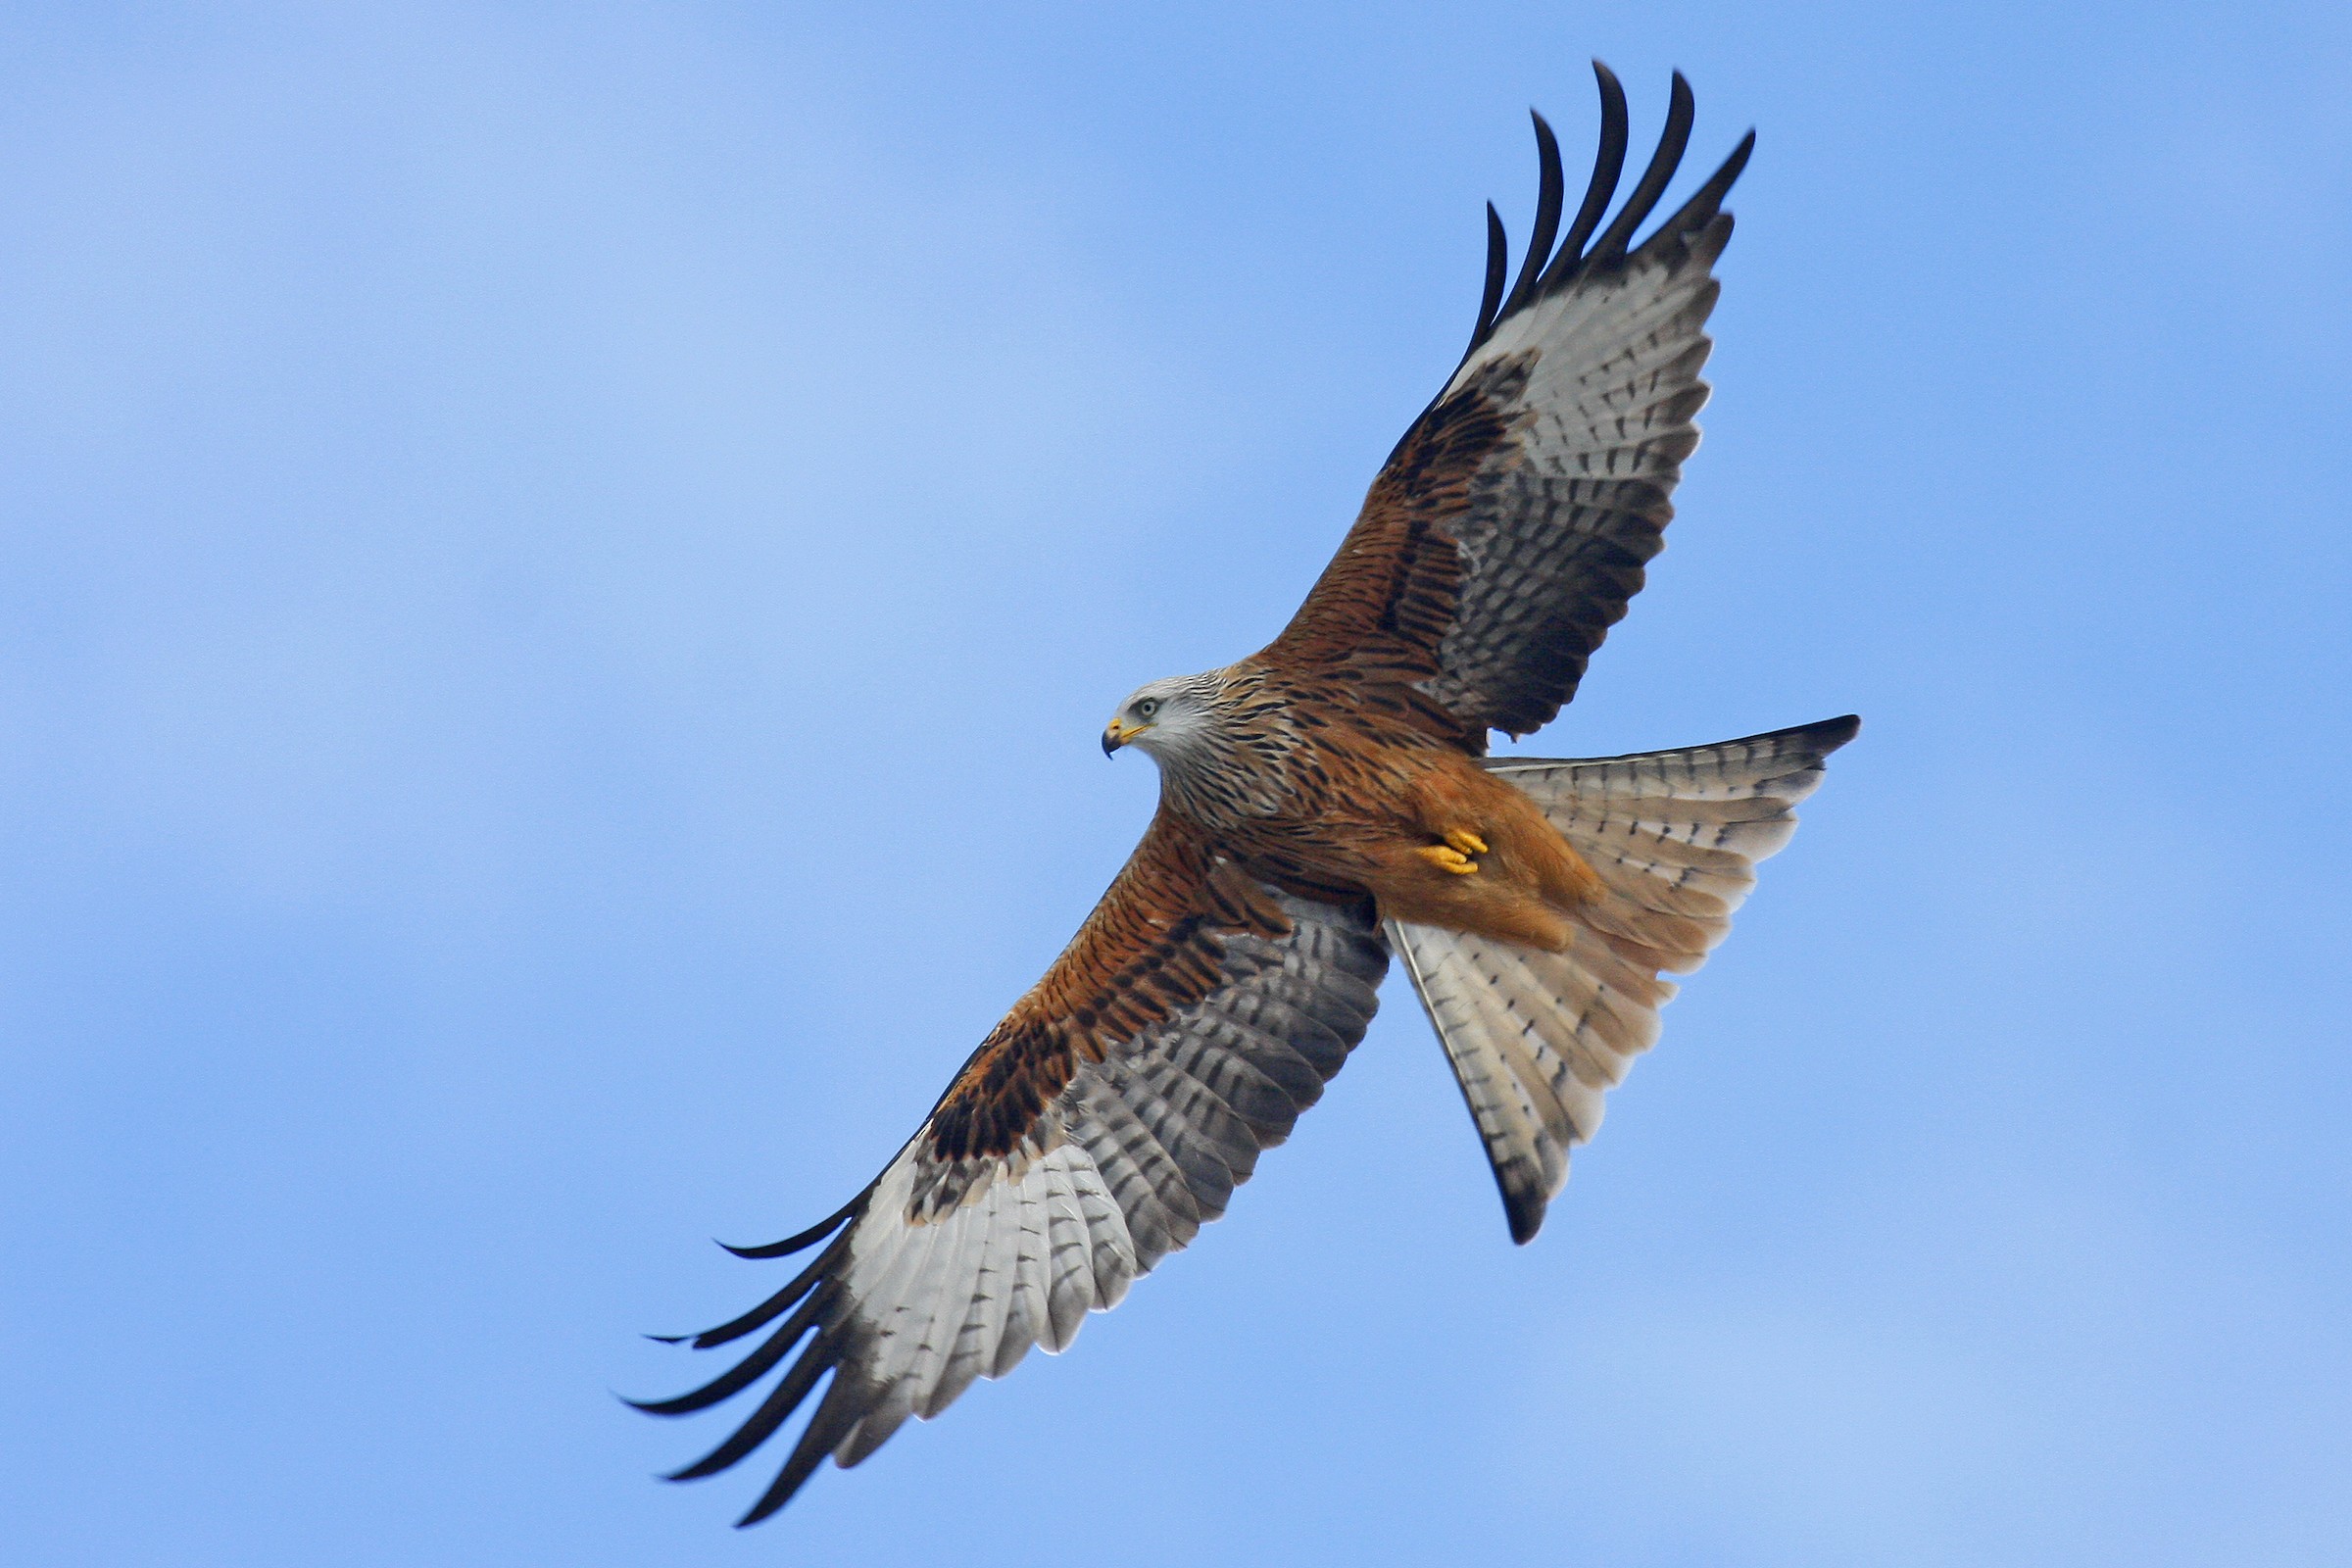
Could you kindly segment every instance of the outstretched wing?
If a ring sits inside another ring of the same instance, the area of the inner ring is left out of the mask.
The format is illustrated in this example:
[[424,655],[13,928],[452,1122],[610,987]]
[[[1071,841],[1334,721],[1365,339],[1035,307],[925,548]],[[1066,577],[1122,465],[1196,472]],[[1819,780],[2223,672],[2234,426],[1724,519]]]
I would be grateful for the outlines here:
[[1544,725],[1573,695],[1590,658],[1644,581],[1644,564],[1660,550],[1681,464],[1699,440],[1692,418],[1709,392],[1698,376],[1711,345],[1702,328],[1719,291],[1709,270],[1733,231],[1720,203],[1750,155],[1752,131],[1690,200],[1636,248],[1628,245],[1676,172],[1692,123],[1691,93],[1678,72],[1663,139],[1632,193],[1599,236],[1628,144],[1624,95],[1614,76],[1596,62],[1604,117],[1599,154],[1583,205],[1554,252],[1564,189],[1555,138],[1540,115],[1535,118],[1543,180],[1532,241],[1514,286],[1504,295],[1507,244],[1490,205],[1487,288],[1471,344],[1454,375],[1392,452],[1348,536],[1282,636],[1259,657],[1367,679],[1408,682],[1453,720],[1450,737],[1481,753],[1490,727],[1520,735]]
[[770,1258],[824,1244],[800,1275],[746,1315],[692,1339],[700,1349],[769,1332],[738,1365],[694,1393],[638,1407],[672,1416],[709,1407],[787,1368],[760,1406],[723,1445],[671,1479],[699,1479],[734,1465],[777,1432],[828,1374],[831,1380],[772,1484],[741,1522],[753,1524],[783,1505],[828,1453],[846,1468],[869,1455],[908,1417],[937,1415],[979,1376],[1004,1376],[1035,1343],[1056,1352],[1073,1339],[1087,1311],[1114,1306],[1132,1280],[1192,1239],[1338,1071],[1371,1020],[1388,955],[1370,906],[1341,907],[1284,896],[1247,876],[1181,821],[1161,813],[1069,948],[970,1058],[915,1136],[857,1200],[810,1231],[744,1255]]

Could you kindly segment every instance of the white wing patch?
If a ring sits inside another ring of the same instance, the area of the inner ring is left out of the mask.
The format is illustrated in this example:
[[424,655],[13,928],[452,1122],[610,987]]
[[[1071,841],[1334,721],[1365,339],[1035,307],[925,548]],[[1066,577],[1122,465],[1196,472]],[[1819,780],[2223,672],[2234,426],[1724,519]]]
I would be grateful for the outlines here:
[[1066,1141],[994,1180],[974,1182],[965,1201],[923,1224],[907,1219],[920,1142],[901,1154],[877,1185],[868,1214],[853,1235],[844,1282],[849,1312],[866,1346],[862,1374],[891,1392],[840,1446],[841,1463],[854,1464],[877,1447],[908,1415],[935,1416],[979,1376],[1001,1377],[1017,1365],[1034,1344],[1056,1353],[1072,1343],[1088,1311],[1116,1303],[1139,1269],[1127,1225],[1091,1155]]

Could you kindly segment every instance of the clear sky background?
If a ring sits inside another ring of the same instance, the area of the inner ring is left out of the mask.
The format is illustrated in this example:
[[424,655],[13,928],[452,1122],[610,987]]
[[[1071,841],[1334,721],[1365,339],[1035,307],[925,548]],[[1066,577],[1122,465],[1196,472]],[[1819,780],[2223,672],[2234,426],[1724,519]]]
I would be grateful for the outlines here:
[[[1117,7],[117,6],[80,1],[0,9],[0,1551],[21,1565],[919,1563],[2316,1564],[2352,1561],[2352,1013],[2346,362],[2352,336],[2352,14],[2340,5],[1551,5]],[[1152,769],[1096,749],[1111,704],[1145,678],[1225,662],[1269,638],[1337,541],[1384,452],[1455,361],[1478,296],[1483,198],[1523,232],[1534,196],[1531,103],[1586,157],[1596,53],[1625,75],[1643,154],[1680,65],[1700,105],[1685,188],[1752,123],[1703,422],[1667,553],[1543,755],[1684,746],[1857,710],[1867,720],[1719,956],[1686,989],[1535,1246],[1512,1249],[1471,1127],[1400,979],[1354,1063],[1219,1223],[1058,1358],[1036,1357],[749,1534],[727,1529],[767,1473],[660,1487],[726,1426],[642,1419],[612,1396],[675,1393],[713,1360],[638,1340],[729,1317],[784,1277],[710,1247],[798,1229],[855,1192],[1083,916],[1150,812]]]

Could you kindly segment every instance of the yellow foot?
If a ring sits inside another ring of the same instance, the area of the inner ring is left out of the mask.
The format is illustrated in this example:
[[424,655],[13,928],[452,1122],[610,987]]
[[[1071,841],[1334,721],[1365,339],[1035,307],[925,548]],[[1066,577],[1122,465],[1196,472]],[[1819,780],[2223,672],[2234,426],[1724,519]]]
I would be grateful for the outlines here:
[[1474,874],[1480,867],[1458,850],[1446,845],[1420,847],[1413,852],[1442,869],[1459,875]]
[[1472,831],[1457,828],[1444,835],[1446,844],[1463,856],[1476,856],[1490,853],[1489,845],[1479,836]]

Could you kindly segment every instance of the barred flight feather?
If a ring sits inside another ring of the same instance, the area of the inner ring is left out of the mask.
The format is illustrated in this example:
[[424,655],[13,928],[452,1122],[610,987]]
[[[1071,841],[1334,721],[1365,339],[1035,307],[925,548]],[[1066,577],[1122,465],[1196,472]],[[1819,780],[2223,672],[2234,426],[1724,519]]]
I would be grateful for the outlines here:
[[[735,1436],[680,1477],[699,1478],[734,1464],[772,1433],[824,1372],[834,1378],[785,1470],[745,1522],[773,1511],[813,1468],[808,1443],[849,1467],[872,1453],[910,1417],[934,1417],[976,1380],[1007,1373],[1035,1344],[1056,1352],[1071,1344],[1088,1309],[1113,1306],[1132,1280],[1192,1240],[1340,1067],[1369,1022],[1388,956],[1369,909],[1338,907],[1266,892],[1262,896],[1289,928],[1274,937],[1242,930],[1219,938],[1218,986],[1075,1072],[1035,1123],[1046,1138],[982,1161],[980,1174],[945,1172],[933,1143],[918,1135],[877,1180],[846,1229],[796,1285],[803,1309],[735,1368],[690,1396],[641,1405],[654,1413],[686,1414],[753,1386],[799,1348],[780,1391]],[[774,1297],[732,1328],[788,1309]],[[958,1191],[953,1204],[932,1207],[924,1193]]]
[[1567,1174],[1569,1149],[1592,1138],[1604,1113],[1602,1095],[1658,1037],[1657,1010],[1676,989],[1658,973],[1694,971],[1729,930],[1730,916],[1754,883],[1753,864],[1785,846],[1795,827],[1793,808],[1818,786],[1825,758],[1854,736],[1859,724],[1851,716],[1713,746],[1590,760],[1488,760],[1488,769],[1528,794],[1601,878],[1606,896],[1576,911],[1572,946],[1563,954],[1538,952],[1442,928],[1390,922],[1388,934],[1432,1020],[1489,1155],[1514,1241],[1531,1240]]
[[[1480,750],[1488,727],[1522,735],[1546,723],[1573,695],[1592,655],[1641,588],[1672,514],[1671,492],[1699,435],[1691,420],[1709,394],[1698,374],[1712,347],[1703,329],[1719,289],[1709,270],[1733,232],[1720,204],[1752,150],[1752,132],[1688,202],[1630,253],[1625,245],[1660,197],[1686,147],[1692,113],[1688,85],[1677,73],[1666,130],[1635,191],[1589,253],[1573,253],[1614,192],[1627,133],[1623,88],[1595,62],[1603,107],[1603,141],[1585,208],[1558,256],[1542,263],[1559,180],[1556,143],[1539,119],[1540,217],[1521,283],[1506,300],[1494,287],[1462,364],[1391,455],[1347,541],[1266,658],[1328,663],[1415,654],[1423,661],[1418,687],[1456,719],[1452,737]],[[1376,649],[1375,626],[1403,648]],[[1500,253],[1490,257],[1490,279],[1503,275]],[[1543,265],[1539,286],[1525,287],[1527,270]]]

